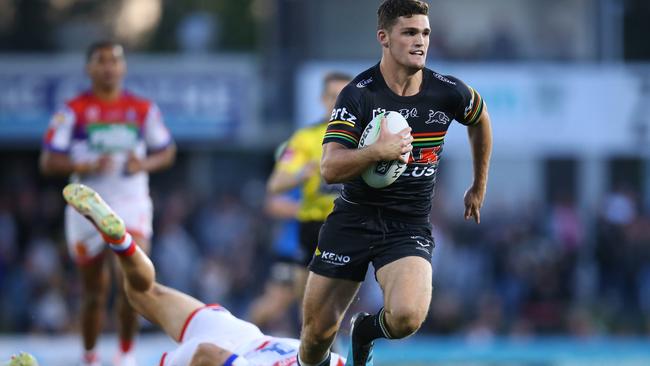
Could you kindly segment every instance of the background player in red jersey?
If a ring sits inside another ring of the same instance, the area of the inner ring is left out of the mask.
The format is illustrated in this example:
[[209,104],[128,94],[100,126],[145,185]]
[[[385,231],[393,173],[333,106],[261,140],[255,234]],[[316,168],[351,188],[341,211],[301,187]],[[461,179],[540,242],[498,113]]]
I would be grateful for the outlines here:
[[[170,134],[164,124],[158,107],[150,101],[133,95],[123,89],[123,82],[126,71],[126,63],[122,46],[109,40],[92,44],[87,51],[86,71],[92,83],[92,89],[67,102],[52,118],[46,134],[40,161],[41,171],[45,174],[70,175],[72,181],[82,182],[100,192],[113,206],[125,220],[127,229],[145,251],[149,250],[152,227],[152,205],[148,189],[148,173],[167,167],[173,163],[176,149]],[[68,207],[65,217],[65,229],[69,250],[77,265],[82,279],[81,328],[85,353],[82,359],[82,365],[100,365],[94,349],[102,327],[102,321],[109,288],[109,270],[105,256],[105,244],[102,238],[84,218]],[[115,360],[116,365],[135,365],[131,349],[134,336],[137,331],[137,316],[125,297],[122,287],[118,286],[116,302],[120,348]]]

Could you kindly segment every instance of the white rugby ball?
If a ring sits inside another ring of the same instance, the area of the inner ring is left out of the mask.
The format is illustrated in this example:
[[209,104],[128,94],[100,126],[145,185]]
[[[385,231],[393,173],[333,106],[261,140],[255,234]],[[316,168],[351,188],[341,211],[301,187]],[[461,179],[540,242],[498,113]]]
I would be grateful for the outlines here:
[[[380,161],[369,166],[362,174],[363,180],[370,186],[374,188],[383,188],[388,186],[397,180],[406,169],[406,164],[398,160],[392,161]],[[359,143],[358,148],[362,148],[371,145],[378,139],[382,117],[386,117],[388,130],[392,133],[396,133],[409,126],[408,122],[399,112],[391,111],[387,111],[376,116],[366,127],[363,132]],[[410,153],[406,153],[401,156],[408,160]]]

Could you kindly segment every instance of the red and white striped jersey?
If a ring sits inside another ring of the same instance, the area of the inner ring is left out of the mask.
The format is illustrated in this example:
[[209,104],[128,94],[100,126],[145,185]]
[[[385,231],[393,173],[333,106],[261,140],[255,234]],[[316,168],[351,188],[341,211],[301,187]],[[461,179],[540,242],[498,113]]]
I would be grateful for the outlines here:
[[68,153],[73,162],[92,162],[104,154],[111,157],[111,168],[107,173],[80,177],[72,175],[71,180],[91,186],[109,202],[127,197],[137,198],[148,195],[148,176],[144,171],[130,175],[126,173],[126,164],[129,154],[132,153],[139,158],[144,158],[148,152],[159,151],[172,144],[172,137],[165,125],[159,108],[150,101],[136,96],[128,92],[123,92],[118,99],[111,101],[100,100],[91,92],[85,92],[68,102],[53,115],[44,139],[44,148],[55,152]]

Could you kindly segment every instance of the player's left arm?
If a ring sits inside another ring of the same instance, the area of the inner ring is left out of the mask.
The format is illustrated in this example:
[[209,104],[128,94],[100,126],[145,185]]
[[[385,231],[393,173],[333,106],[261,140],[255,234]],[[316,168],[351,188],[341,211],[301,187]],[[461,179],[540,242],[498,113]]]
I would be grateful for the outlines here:
[[486,104],[479,93],[474,89],[458,79],[448,75],[446,78],[453,81],[454,89],[457,93],[459,98],[454,117],[460,123],[468,127],[468,135],[471,149],[473,164],[473,182],[464,194],[464,206],[465,206],[464,217],[467,220],[473,217],[476,223],[480,223],[480,210],[483,204],[486,192],[490,157],[492,149],[492,140],[491,123]]
[[476,123],[468,126],[468,134],[473,161],[473,180],[472,184],[465,193],[464,200],[465,209],[464,216],[466,220],[473,217],[476,223],[480,223],[480,210],[484,201],[487,185],[489,165],[492,148],[492,142],[491,121],[485,104]]
[[133,174],[139,172],[152,172],[164,169],[170,166],[174,163],[176,155],[176,147],[169,131],[165,125],[160,110],[155,104],[151,104],[146,119],[144,126],[144,137],[147,147],[151,152],[144,158],[140,159],[133,153],[129,154],[126,169],[129,174]]
[[243,358],[236,355],[229,351],[211,343],[200,343],[190,362],[190,366],[246,366],[251,365],[248,361]]
[[138,158],[134,153],[131,153],[127,162],[127,173],[132,174],[143,171],[146,172],[153,172],[164,169],[174,164],[176,153],[176,146],[172,143],[161,150],[149,154],[143,159]]

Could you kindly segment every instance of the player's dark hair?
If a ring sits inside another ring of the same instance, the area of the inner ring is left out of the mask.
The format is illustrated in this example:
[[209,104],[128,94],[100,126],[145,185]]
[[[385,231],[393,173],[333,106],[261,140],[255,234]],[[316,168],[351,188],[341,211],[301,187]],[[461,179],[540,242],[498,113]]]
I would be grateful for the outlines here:
[[429,6],[425,2],[418,0],[385,0],[379,7],[377,12],[378,18],[378,29],[390,30],[400,16],[411,17],[414,15],[428,15]]
[[330,72],[326,74],[323,80],[323,94],[326,90],[326,89],[330,82],[338,81],[349,82],[352,80],[352,76],[346,73],[335,71],[334,72]]
[[86,63],[88,63],[91,59],[97,50],[108,48],[118,47],[123,48],[123,46],[118,42],[111,40],[102,40],[94,42],[87,48],[86,53]]

